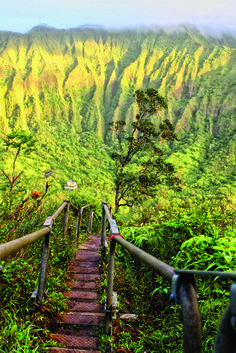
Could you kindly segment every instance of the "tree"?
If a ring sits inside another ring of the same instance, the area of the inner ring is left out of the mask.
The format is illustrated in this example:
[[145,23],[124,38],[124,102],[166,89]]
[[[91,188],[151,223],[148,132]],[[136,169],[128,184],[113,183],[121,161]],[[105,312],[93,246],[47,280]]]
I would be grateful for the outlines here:
[[17,131],[19,130],[16,130],[7,135],[4,139],[3,137],[4,144],[6,148],[6,151],[10,148],[16,149],[16,152],[14,160],[13,159],[12,170],[11,175],[5,174],[7,173],[2,170],[2,172],[5,176],[7,179],[9,187],[9,213],[11,210],[12,200],[12,196],[13,188],[20,182],[19,179],[23,172],[22,170],[17,176],[15,172],[17,158],[22,150],[26,155],[30,154],[35,148],[34,146],[37,141],[33,134],[27,132],[23,130]]
[[[22,152],[27,155],[35,150],[35,144],[37,140],[34,135],[23,130],[17,130],[7,135],[3,138],[4,144],[6,148],[6,152],[10,148],[16,149],[16,153],[13,161],[11,174],[6,174],[6,172],[2,170],[2,172],[5,176],[7,180],[7,187],[8,197],[4,197],[6,203],[10,218],[16,220],[18,219],[21,213],[28,217],[30,216],[39,208],[51,185],[47,182],[44,192],[32,191],[29,193],[27,197],[22,198],[22,191],[15,187],[20,183],[20,177],[24,171],[22,171],[16,176],[16,163],[19,156],[20,152]],[[4,211],[4,216],[7,216],[5,212]],[[19,196],[21,197],[19,202]]]
[[13,163],[12,169],[12,173],[11,177],[9,176],[2,170],[3,173],[7,178],[10,184],[10,194],[17,180],[23,172],[23,171],[15,177],[15,168],[17,159],[20,153],[20,151],[24,151],[25,154],[28,154],[34,150],[34,146],[37,141],[33,134],[28,133],[23,130],[19,130],[21,131],[16,130],[9,134],[4,138],[3,137],[4,144],[6,148],[6,152],[9,148],[13,148],[16,149],[16,154]]
[[135,120],[127,130],[125,121],[121,120],[111,123],[116,139],[115,150],[112,154],[112,158],[115,162],[115,175],[114,179],[115,185],[115,212],[118,212],[120,206],[127,206],[131,207],[137,202],[141,202],[144,196],[154,197],[158,185],[165,184],[180,191],[180,179],[175,176],[175,170],[173,165],[163,160],[163,153],[159,146],[160,140],[173,141],[177,139],[174,126],[167,118],[159,126],[159,130],[157,130],[150,117],[162,109],[167,109],[167,104],[163,98],[156,89],[148,88],[146,91],[138,90],[134,93],[139,110]]

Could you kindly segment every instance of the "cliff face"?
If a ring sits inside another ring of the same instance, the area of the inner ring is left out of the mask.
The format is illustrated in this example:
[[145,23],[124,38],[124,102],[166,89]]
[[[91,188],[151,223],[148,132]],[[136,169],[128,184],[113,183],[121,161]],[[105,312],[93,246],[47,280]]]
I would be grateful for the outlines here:
[[175,124],[180,140],[167,151],[171,160],[178,164],[182,173],[203,172],[222,172],[221,163],[225,165],[224,173],[233,176],[235,161],[236,103],[235,93],[236,83],[236,40],[228,35],[218,38],[204,36],[196,30],[185,28],[181,31],[167,33],[163,30],[144,32],[125,31],[119,32],[112,32],[96,29],[57,30],[49,28],[36,27],[24,35],[5,32],[0,32],[0,130],[5,133],[18,127],[28,128],[36,132],[47,140],[63,131],[63,126],[73,130],[77,134],[88,131],[97,132],[107,144],[110,140],[109,122],[118,119],[124,119],[128,122],[133,120],[137,109],[134,103],[134,91],[139,88],[154,87],[168,100],[169,110],[154,118],[158,123],[163,116],[167,116]]

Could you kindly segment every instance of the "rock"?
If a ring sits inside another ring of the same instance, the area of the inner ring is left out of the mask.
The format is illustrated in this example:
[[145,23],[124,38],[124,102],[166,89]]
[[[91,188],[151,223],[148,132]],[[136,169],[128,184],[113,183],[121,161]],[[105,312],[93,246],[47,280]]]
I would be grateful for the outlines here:
[[120,317],[119,318],[123,320],[137,320],[137,318],[136,314],[122,314],[118,316]]

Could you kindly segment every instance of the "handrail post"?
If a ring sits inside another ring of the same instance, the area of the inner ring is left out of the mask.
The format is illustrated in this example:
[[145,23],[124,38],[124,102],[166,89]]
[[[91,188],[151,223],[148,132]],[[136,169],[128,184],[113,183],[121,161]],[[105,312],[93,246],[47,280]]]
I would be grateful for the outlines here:
[[230,303],[226,309],[221,320],[218,330],[215,342],[214,349],[213,353],[223,353],[227,352],[234,353],[236,352],[236,343],[235,339],[236,327],[236,281],[234,281],[231,286],[230,291]]
[[43,250],[41,266],[39,279],[39,283],[37,292],[36,301],[37,303],[41,303],[45,294],[46,288],[47,274],[48,264],[50,249],[50,239],[51,231],[45,235],[45,240]]
[[183,353],[202,353],[202,340],[201,335],[202,337],[201,326],[201,320],[197,297],[195,289],[191,279],[189,278],[184,278],[181,282],[179,286],[179,295],[181,303],[183,316],[183,335],[184,333],[183,342]]
[[105,334],[111,335],[112,333],[112,308],[113,288],[114,268],[116,240],[112,239],[111,238],[110,245],[110,253],[109,260],[108,277],[107,296],[106,300],[106,304],[105,323]]
[[90,210],[88,224],[87,231],[90,235],[92,230],[92,228],[91,230],[92,218],[92,204],[90,204]]
[[106,203],[108,202],[104,201],[102,203],[102,223],[101,240],[101,244],[100,246],[103,251],[105,249],[105,245],[106,231],[106,216],[104,206],[108,204]]
[[76,213],[76,218],[75,233],[75,240],[77,243],[78,239],[79,231],[78,232],[79,228],[79,209]]
[[84,209],[82,206],[79,212],[79,222],[78,227],[77,242],[79,239],[80,233],[82,221],[83,213],[83,209]]
[[232,315],[231,309],[231,305],[229,304],[226,309],[224,313],[220,323],[215,341],[215,343],[213,353],[223,353],[227,352],[232,353],[236,352],[235,331],[231,323]]
[[92,210],[91,214],[90,225],[90,234],[92,234],[93,221],[94,213]]
[[66,237],[67,235],[68,226],[69,214],[70,201],[69,200],[65,200],[63,201],[67,203],[67,204],[65,208],[64,214],[63,227],[63,237]]

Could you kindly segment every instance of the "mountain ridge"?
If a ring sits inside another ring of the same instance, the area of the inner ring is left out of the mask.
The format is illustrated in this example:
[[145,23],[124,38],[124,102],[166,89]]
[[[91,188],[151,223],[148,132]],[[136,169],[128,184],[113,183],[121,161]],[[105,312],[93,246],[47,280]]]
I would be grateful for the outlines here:
[[[81,28],[62,30],[44,28],[22,35],[0,32],[0,121],[1,131],[5,133],[21,126],[35,132],[42,137],[46,135],[48,140],[58,140],[53,134],[64,124],[78,135],[84,132],[93,132],[101,136],[106,144],[111,144],[112,140],[109,123],[118,119],[125,119],[127,123],[132,122],[137,111],[133,95],[137,88],[155,87],[168,101],[169,109],[152,118],[157,124],[167,116],[175,125],[181,141],[166,148],[166,153],[176,164],[181,174],[194,184],[205,174],[222,172],[222,167],[213,165],[221,153],[230,155],[230,161],[226,158],[224,180],[231,179],[230,184],[235,185],[234,169],[235,161],[235,149],[231,136],[235,137],[236,123],[235,115],[236,109],[235,94],[236,80],[235,57],[236,40],[231,36],[214,37],[202,35],[200,31],[192,28],[185,28],[180,32],[167,33],[162,29],[155,31],[138,31],[131,30],[115,31],[93,28]],[[188,156],[187,166],[184,162]]]
[[213,38],[218,38],[224,36],[231,36],[236,39],[236,31],[228,28],[214,29],[210,26],[205,26],[197,25],[189,23],[184,23],[165,25],[140,25],[113,27],[115,28],[105,26],[101,24],[96,24],[88,23],[80,25],[74,27],[60,28],[50,25],[46,23],[42,23],[34,26],[30,29],[24,33],[16,31],[0,30],[0,33],[20,34],[24,35],[30,32],[35,29],[37,30],[42,29],[42,30],[49,29],[53,29],[57,31],[74,31],[78,29],[86,29],[103,30],[109,32],[120,32],[124,31],[145,32],[151,32],[149,31],[157,32],[161,30],[165,31],[166,33],[181,32],[186,30],[187,28],[193,31],[199,31],[203,35],[209,36]]

